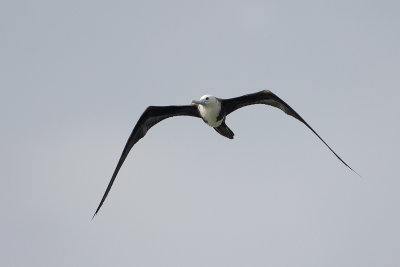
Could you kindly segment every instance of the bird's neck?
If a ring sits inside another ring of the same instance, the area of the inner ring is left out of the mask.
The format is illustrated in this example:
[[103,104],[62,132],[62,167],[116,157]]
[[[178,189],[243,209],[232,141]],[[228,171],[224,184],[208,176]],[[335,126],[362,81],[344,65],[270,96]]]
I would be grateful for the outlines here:
[[200,114],[209,126],[213,127],[217,127],[222,123],[223,119],[217,121],[217,119],[220,113],[221,109],[221,105],[220,101],[215,103],[204,105],[199,105],[199,110]]

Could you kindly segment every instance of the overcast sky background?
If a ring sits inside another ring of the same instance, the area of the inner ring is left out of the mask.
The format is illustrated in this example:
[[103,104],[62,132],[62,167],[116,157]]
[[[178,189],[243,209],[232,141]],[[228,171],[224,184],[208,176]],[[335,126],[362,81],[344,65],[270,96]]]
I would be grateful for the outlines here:
[[[0,261],[2,266],[322,266],[400,266],[400,194],[399,147],[400,31],[400,1],[196,1],[7,1],[0,2],[0,112],[1,116]],[[182,117],[166,120],[154,127],[132,150],[98,216],[91,220],[131,130],[147,105],[187,104],[208,92],[224,99],[269,88],[293,107],[362,178],[350,171],[304,125],[275,108],[260,105],[242,109],[230,115],[226,122],[235,134],[235,140],[223,138],[199,119]]]

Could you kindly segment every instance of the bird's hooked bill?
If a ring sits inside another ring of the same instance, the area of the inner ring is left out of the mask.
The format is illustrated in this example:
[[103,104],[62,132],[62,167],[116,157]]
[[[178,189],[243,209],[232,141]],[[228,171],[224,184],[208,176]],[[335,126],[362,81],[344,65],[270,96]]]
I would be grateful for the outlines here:
[[192,100],[192,102],[190,103],[195,104],[202,104],[200,105],[204,104],[204,101],[200,100],[201,101],[196,100]]

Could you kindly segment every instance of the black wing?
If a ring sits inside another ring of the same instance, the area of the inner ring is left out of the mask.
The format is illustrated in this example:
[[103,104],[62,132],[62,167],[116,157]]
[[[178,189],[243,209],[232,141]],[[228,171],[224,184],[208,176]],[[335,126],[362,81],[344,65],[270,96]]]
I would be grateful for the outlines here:
[[345,165],[358,175],[361,176],[355,171],[334,152],[333,150],[319,135],[301,116],[286,103],[272,92],[268,90],[264,90],[256,93],[244,95],[239,97],[228,99],[220,99],[222,102],[223,108],[225,112],[225,116],[236,110],[245,106],[256,104],[264,104],[268,105],[273,106],[280,109],[289,115],[297,119],[306,125],[313,133],[317,135],[319,139],[323,142],[338,159]]
[[127,141],[121,156],[115,169],[111,179],[106,190],[96,211],[93,217],[96,215],[103,204],[123,163],[129,153],[131,149],[140,139],[144,137],[149,129],[153,126],[161,121],[170,117],[177,116],[186,116],[201,117],[198,110],[197,106],[193,105],[185,105],[183,106],[149,106],[140,117]]

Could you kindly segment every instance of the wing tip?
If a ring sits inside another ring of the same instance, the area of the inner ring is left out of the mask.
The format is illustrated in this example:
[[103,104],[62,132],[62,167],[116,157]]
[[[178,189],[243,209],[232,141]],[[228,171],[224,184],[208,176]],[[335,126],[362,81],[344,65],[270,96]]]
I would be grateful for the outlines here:
[[347,165],[350,169],[351,170],[361,178],[363,178],[361,175],[349,166]]
[[91,220],[95,219],[94,218],[98,213],[100,209],[101,208],[104,201],[104,198],[103,198],[96,210],[94,214],[93,215]]
[[93,215],[91,219],[92,222],[94,218],[97,214],[99,209],[97,209],[95,213]]
[[357,175],[361,178],[363,178],[359,173],[352,168],[345,162],[335,153],[334,153],[342,163],[346,166]]

